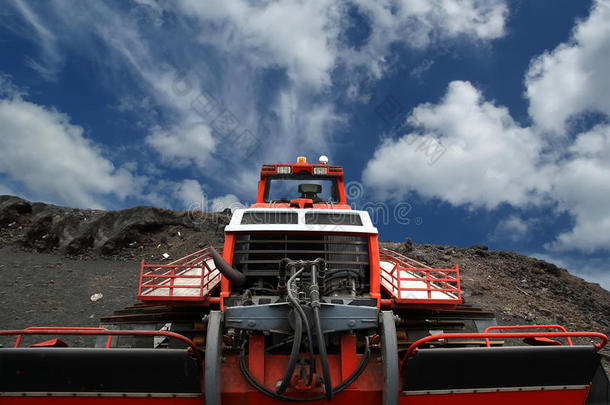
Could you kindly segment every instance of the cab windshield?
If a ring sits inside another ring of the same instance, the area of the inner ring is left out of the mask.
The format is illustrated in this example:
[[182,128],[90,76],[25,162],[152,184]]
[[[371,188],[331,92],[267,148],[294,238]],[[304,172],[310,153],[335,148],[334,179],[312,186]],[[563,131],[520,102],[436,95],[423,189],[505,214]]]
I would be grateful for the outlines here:
[[264,199],[267,202],[288,202],[293,199],[298,198],[304,198],[311,199],[315,202],[331,202],[335,203],[339,202],[339,196],[336,178],[307,174],[298,174],[294,175],[278,176],[268,178],[266,184]]

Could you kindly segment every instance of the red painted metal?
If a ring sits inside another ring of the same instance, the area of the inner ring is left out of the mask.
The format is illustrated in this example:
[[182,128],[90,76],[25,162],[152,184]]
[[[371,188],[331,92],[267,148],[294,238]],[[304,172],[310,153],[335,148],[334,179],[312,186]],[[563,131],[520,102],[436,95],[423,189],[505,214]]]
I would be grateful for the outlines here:
[[[236,236],[235,233],[225,232],[225,239],[223,251],[223,257],[228,264],[232,266],[233,258],[234,248]],[[229,296],[231,291],[231,287],[230,282],[225,276],[221,276],[221,283],[220,306],[221,310],[224,310],[224,298]]]
[[[356,336],[352,334],[342,334],[341,337],[340,344],[341,350],[340,354],[341,358],[341,372],[342,380],[346,379],[354,372],[357,367],[356,353]],[[354,389],[358,388],[356,380],[349,388]]]
[[431,394],[427,395],[399,395],[399,404],[404,405],[489,405],[512,405],[516,404],[525,405],[540,405],[544,404],[553,405],[584,405],[589,391],[589,387],[581,389],[566,389],[527,391],[489,392],[465,393]]
[[[563,332],[568,332],[563,326],[559,325],[551,324],[553,325],[523,325],[501,326],[491,326],[485,329],[484,333],[488,333],[493,330],[521,329],[557,329]],[[572,342],[570,337],[566,338],[568,344],[572,347]],[[487,347],[490,347],[489,340],[488,338],[485,339]]]
[[[388,249],[379,249],[379,260],[393,263],[393,269],[388,271],[379,266],[381,286],[392,296],[395,306],[403,306],[423,304],[436,306],[441,305],[455,306],[462,302],[459,272],[459,266],[457,265],[450,269],[435,269]],[[404,286],[403,282],[410,281],[424,282],[426,286],[420,288]],[[407,297],[421,291],[428,293],[426,298]],[[432,298],[434,292],[446,294],[447,298]],[[406,271],[407,277],[401,273]]]
[[[249,384],[243,377],[239,368],[237,355],[231,354],[223,356],[221,368],[222,380],[222,403],[233,404],[286,404],[287,402],[274,400],[261,393]],[[381,403],[383,384],[383,372],[381,360],[372,358],[363,374],[349,387],[334,397],[332,403],[343,404],[370,404]],[[257,371],[257,380],[271,390],[275,390],[276,382],[283,377],[289,359],[289,355],[273,355],[264,353],[264,367]],[[333,384],[337,386],[342,380],[342,360],[340,354],[329,354],[328,357]],[[303,391],[290,386],[284,395],[299,397],[308,397],[318,395],[323,392],[321,386],[316,386],[307,391]],[[247,363],[253,375],[256,368],[256,361],[250,361],[249,353]],[[307,402],[309,404],[329,404],[324,400]],[[354,354],[356,364],[360,362],[362,354]],[[316,370],[322,370],[316,355]]]
[[[341,166],[337,166],[324,164],[311,164],[299,162],[294,164],[266,164],[262,165],[258,186],[256,203],[251,205],[252,208],[290,208],[296,203],[301,208],[312,208],[323,209],[327,208],[336,209],[350,209],[350,206],[347,204],[343,176],[343,170]],[[321,178],[327,177],[332,177],[336,178],[339,195],[339,202],[330,205],[327,203],[314,203],[310,200],[306,201],[295,201],[300,199],[293,200],[295,203],[271,203],[264,200],[264,191],[269,178],[279,175],[277,172],[277,166],[282,167],[290,167],[292,174],[300,172],[312,173],[315,167],[327,168],[327,175],[321,175]]]
[[370,281],[369,279],[370,287],[370,292],[371,298],[376,299],[378,309],[380,306],[380,286],[381,278],[380,269],[379,252],[377,235],[369,235],[369,263]]
[[38,343],[27,346],[30,348],[45,347],[68,347],[68,344],[60,339],[54,338],[56,339],[53,339]]
[[[144,302],[176,301],[180,302],[185,301],[198,301],[204,304],[209,304],[208,298],[211,292],[220,282],[221,276],[219,271],[215,268],[210,267],[207,262],[211,259],[211,254],[208,247],[168,264],[161,265],[149,264],[144,261],[141,262],[140,277],[138,291],[138,299]],[[199,295],[179,295],[176,290],[177,288],[199,289]],[[201,275],[188,275],[184,273],[193,268],[201,268]],[[187,279],[195,279],[200,281],[196,284],[190,285],[179,283]],[[169,289],[167,295],[151,295],[154,291]]]
[[263,335],[251,335],[249,339],[249,349],[248,366],[251,373],[258,381],[263,381],[265,376],[265,340]]
[[[200,365],[203,365],[203,360],[197,347],[193,341],[180,334],[168,331],[127,330],[109,330],[102,328],[82,328],[60,327],[35,327],[19,330],[0,330],[0,336],[4,336],[17,335],[17,340],[14,347],[18,347],[18,343],[21,341],[20,336],[25,335],[61,335],[110,336],[163,336],[176,339],[182,341],[189,347],[189,351],[197,360]],[[108,342],[106,348],[110,348],[110,342]]]

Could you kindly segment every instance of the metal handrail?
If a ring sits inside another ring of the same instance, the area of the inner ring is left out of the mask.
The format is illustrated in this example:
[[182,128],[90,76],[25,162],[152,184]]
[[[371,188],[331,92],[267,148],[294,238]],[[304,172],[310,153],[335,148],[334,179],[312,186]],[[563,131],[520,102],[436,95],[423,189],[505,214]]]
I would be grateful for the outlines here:
[[0,330],[0,336],[18,335],[18,340],[23,335],[49,335],[102,336],[109,335],[109,337],[116,336],[163,336],[179,340],[187,344],[189,353],[195,357],[200,366],[203,360],[195,343],[190,339],[178,333],[167,331],[124,330],[109,330],[102,328],[56,327],[32,327],[19,330]]
[[[175,296],[173,293],[176,288],[194,288],[199,289],[199,298],[205,298],[203,294],[204,290],[210,291],[215,285],[210,287],[211,284],[220,282],[220,272],[212,276],[212,273],[217,270],[209,267],[206,260],[210,258],[209,246],[196,252],[168,264],[149,264],[142,260],[141,265],[138,292],[138,298],[143,299],[154,298],[159,300],[160,296],[147,295],[143,293],[144,289],[151,290],[161,288],[169,288],[168,296],[161,296],[161,298],[166,297],[175,297],[175,299],[185,299],[181,296]],[[188,275],[176,274],[176,270],[193,268],[196,267],[202,267],[201,275]],[[175,284],[176,279],[180,279],[201,279],[201,283],[197,285],[179,285]],[[155,284],[157,279],[168,279],[162,283]],[[218,248],[218,252],[222,252],[222,248]],[[153,269],[148,271],[145,269]]]
[[[23,330],[30,330],[34,331],[47,330],[51,328],[55,330],[91,330],[106,331],[109,329],[98,327],[99,328],[93,327],[28,327]],[[17,336],[14,346],[14,348],[18,348],[21,342],[23,334]],[[112,336],[108,336],[106,348],[110,348],[112,340]]]
[[[432,300],[432,292],[442,292],[455,294],[457,301],[461,301],[461,295],[459,273],[459,268],[456,264],[453,268],[447,269],[435,269],[388,249],[380,249],[380,260],[391,261],[394,265],[391,271],[380,269],[380,276],[382,280],[390,284],[392,291],[388,291],[399,300],[408,300],[408,298],[401,298],[401,291],[423,291],[427,292],[428,300]],[[401,281],[420,281],[426,284],[426,288],[408,287],[401,287]],[[405,277],[400,274],[400,270],[404,270],[411,273],[412,277]],[[387,289],[388,287],[382,284]]]
[[[568,332],[563,326],[559,325],[551,324],[553,325],[522,325],[500,326],[491,326],[485,329],[484,333],[489,333],[489,331],[494,330],[518,329],[557,329],[563,332]],[[570,337],[565,338],[570,346],[573,345]],[[485,339],[487,347],[490,347],[490,343],[488,338]]]
[[[407,362],[409,358],[416,354],[419,346],[426,343],[443,339],[459,339],[482,338],[489,338],[491,334],[496,338],[534,338],[538,337],[555,338],[566,338],[570,337],[589,338],[597,338],[602,341],[593,345],[597,351],[601,350],[608,342],[608,337],[602,333],[592,332],[505,332],[501,333],[448,333],[432,335],[422,338],[411,344],[404,358],[401,360],[401,370]],[[487,348],[493,350],[488,343]],[[530,327],[536,327],[536,325],[530,325]]]

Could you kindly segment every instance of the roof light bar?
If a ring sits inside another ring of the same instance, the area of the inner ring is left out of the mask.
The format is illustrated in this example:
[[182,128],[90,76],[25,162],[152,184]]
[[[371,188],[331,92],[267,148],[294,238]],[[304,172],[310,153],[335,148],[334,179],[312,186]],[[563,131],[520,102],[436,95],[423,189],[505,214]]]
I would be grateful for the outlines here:
[[277,173],[280,174],[291,174],[292,169],[291,166],[277,166]]
[[328,172],[327,167],[314,167],[313,170],[313,174],[316,175],[327,175]]

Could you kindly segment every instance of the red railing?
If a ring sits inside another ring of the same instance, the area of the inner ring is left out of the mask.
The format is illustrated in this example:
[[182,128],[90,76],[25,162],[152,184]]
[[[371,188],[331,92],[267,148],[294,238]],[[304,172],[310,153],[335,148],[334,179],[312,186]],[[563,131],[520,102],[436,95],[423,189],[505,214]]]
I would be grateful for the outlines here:
[[[433,335],[422,338],[411,344],[405,356],[401,362],[401,369],[406,364],[409,358],[416,354],[419,346],[434,341],[439,342],[449,339],[476,339],[484,338],[490,351],[494,349],[489,346],[489,338],[568,338],[572,337],[585,338],[596,338],[602,341],[594,345],[597,351],[601,350],[608,342],[608,337],[603,334],[595,332],[563,332],[513,332],[491,333],[487,332],[479,333],[446,333]],[[516,327],[506,327],[512,329],[538,328],[549,327],[555,327],[556,325],[520,325]]]
[[[106,331],[109,329],[104,328],[82,327],[29,327],[23,330],[30,331],[43,331],[51,329],[56,330],[82,331],[94,330],[95,331]],[[16,339],[14,346],[14,348],[19,347],[22,339],[23,334],[19,334]],[[106,348],[110,348],[112,340],[112,336],[108,336],[107,342],[106,344]]]
[[393,263],[393,267],[389,270],[380,265],[381,286],[390,294],[397,303],[408,304],[446,304],[455,305],[461,302],[461,294],[458,264],[450,269],[435,269],[388,249],[380,249],[380,261]]
[[114,336],[162,336],[176,339],[185,343],[188,347],[189,353],[195,357],[200,365],[203,361],[200,353],[197,347],[193,341],[186,337],[177,333],[166,331],[127,330],[109,330],[102,328],[56,327],[32,327],[20,330],[0,330],[0,336],[4,336],[17,335],[17,339],[14,347],[18,347],[23,335],[71,335],[78,336],[82,335],[87,336],[109,336],[106,348],[110,348],[110,339]]
[[[488,333],[493,330],[521,329],[556,329],[561,331],[567,333],[567,331],[563,326],[559,325],[513,325],[511,326],[491,326],[486,329],[484,333]],[[566,338],[568,345],[572,346],[572,342],[569,336]],[[485,338],[487,348],[491,346],[488,338]]]
[[[138,299],[144,301],[161,301],[165,300],[176,301],[194,300],[198,301],[205,300],[213,289],[220,283],[221,274],[215,267],[208,247],[165,265],[149,264],[142,260],[138,294]],[[222,248],[217,248],[221,254]]]

